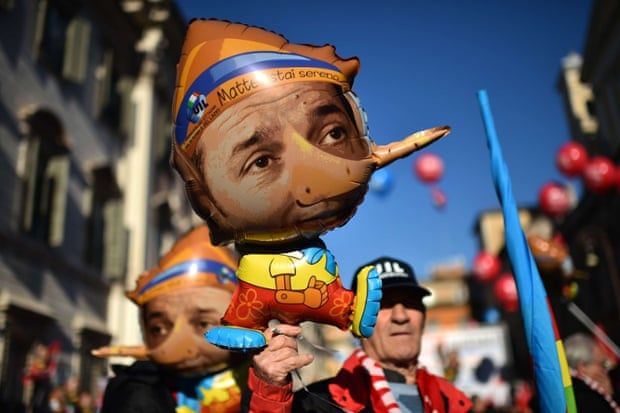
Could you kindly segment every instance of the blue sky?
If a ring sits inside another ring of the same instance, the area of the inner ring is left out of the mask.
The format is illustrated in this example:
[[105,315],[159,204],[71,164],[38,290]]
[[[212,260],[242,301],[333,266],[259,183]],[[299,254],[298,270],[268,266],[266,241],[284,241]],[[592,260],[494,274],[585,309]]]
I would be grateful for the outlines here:
[[[557,88],[562,60],[569,52],[583,52],[592,0],[468,0],[412,0],[301,2],[284,0],[246,1],[212,1],[176,0],[185,17],[212,17],[264,27],[283,35],[294,43],[333,44],[341,57],[358,56],[362,63],[354,87],[368,115],[371,137],[380,144],[400,139],[413,131],[446,124],[453,128],[450,135],[421,151],[397,161],[387,168],[394,181],[392,190],[384,196],[369,192],[353,218],[344,226],[327,233],[323,238],[338,261],[344,283],[348,286],[353,272],[358,266],[381,255],[389,255],[412,262],[420,279],[425,279],[435,264],[461,260],[470,266],[478,247],[474,232],[475,221],[481,212],[499,207],[492,183],[484,130],[476,95],[478,90],[485,89],[488,94],[500,142],[511,176],[515,198],[519,206],[535,206],[540,187],[549,181],[568,182],[555,168],[555,153],[560,146],[571,138],[561,96]],[[430,187],[418,180],[413,171],[414,160],[426,150],[438,154],[445,162],[445,172],[438,186],[448,197],[444,209],[435,209],[430,196]]]

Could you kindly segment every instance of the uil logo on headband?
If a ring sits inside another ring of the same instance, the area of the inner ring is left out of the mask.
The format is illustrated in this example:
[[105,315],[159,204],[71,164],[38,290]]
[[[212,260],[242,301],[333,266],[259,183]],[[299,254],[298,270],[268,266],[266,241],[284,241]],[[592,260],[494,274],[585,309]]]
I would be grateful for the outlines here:
[[193,92],[187,101],[187,116],[190,121],[196,124],[201,119],[204,112],[208,106],[206,96],[197,92]]

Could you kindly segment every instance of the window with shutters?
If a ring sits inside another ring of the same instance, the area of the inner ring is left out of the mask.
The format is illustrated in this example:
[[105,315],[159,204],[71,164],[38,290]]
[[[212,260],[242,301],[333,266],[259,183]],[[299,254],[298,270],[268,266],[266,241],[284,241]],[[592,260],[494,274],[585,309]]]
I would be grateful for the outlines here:
[[21,183],[21,195],[20,224],[22,231],[30,235],[34,238],[45,242],[52,246],[57,246],[62,243],[64,234],[64,226],[69,173],[69,153],[65,140],[64,129],[59,119],[50,111],[43,109],[36,109],[23,117],[23,129],[25,136],[21,143],[18,166],[18,173]]
[[77,15],[79,8],[77,3],[72,0],[40,0],[38,6],[35,37],[33,48],[34,55],[38,58],[39,62],[44,65],[52,72],[68,80],[81,84],[85,79],[87,72],[89,46],[91,39],[91,25],[89,21]]
[[49,343],[47,338],[55,322],[51,315],[51,310],[46,306],[31,299],[25,300],[5,291],[0,294],[3,304],[0,308],[0,331],[2,331],[2,352],[0,356],[0,412],[23,412],[23,403],[31,398],[31,392],[27,391],[26,381],[23,379],[30,351],[36,343]]
[[129,136],[132,121],[131,104],[131,92],[135,81],[129,76],[121,76],[117,67],[114,54],[112,49],[107,49],[103,54],[100,62],[97,66],[95,73],[94,115],[120,135],[125,137]]
[[63,60],[63,67],[62,74],[64,78],[77,83],[82,83],[85,79],[87,70],[89,45],[91,28],[90,24],[87,20],[78,17],[71,20],[67,26],[65,50],[65,54]]
[[87,217],[87,236],[85,252],[85,261],[98,270],[108,279],[118,279],[124,275],[126,266],[127,231],[123,223],[123,210],[124,206],[122,194],[118,186],[112,169],[108,166],[92,169],[93,183],[90,191]]
[[93,329],[88,327],[83,327],[78,330],[75,342],[78,348],[79,360],[78,376],[79,388],[91,392],[94,396],[102,389],[102,379],[106,379],[107,367],[107,360],[93,356],[90,351],[103,346],[109,345],[111,338],[110,334],[100,328]]

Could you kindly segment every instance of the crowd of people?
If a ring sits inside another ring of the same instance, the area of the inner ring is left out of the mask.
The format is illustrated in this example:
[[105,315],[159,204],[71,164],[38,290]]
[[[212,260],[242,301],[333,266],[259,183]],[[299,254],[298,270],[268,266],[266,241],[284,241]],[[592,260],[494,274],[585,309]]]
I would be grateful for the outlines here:
[[79,389],[77,377],[70,377],[64,384],[54,387],[51,391],[49,395],[48,409],[45,413],[98,413],[101,408],[101,394],[93,394],[90,390]]
[[[50,356],[49,347],[41,343],[37,343],[22,379],[24,390],[23,394],[25,413],[98,413],[101,409],[103,393],[107,379],[93,391],[80,387],[78,376],[71,376],[62,382],[57,383],[53,366],[49,364]],[[48,361],[42,363],[43,359]]]
[[[139,308],[144,344],[140,346],[117,346],[98,349],[93,353],[100,356],[130,356],[137,359],[133,364],[112,366],[113,372],[102,395],[79,389],[77,377],[71,377],[64,384],[52,387],[50,378],[54,365],[49,347],[36,346],[25,381],[30,391],[29,413],[213,412],[224,413],[247,412],[410,412],[533,413],[537,411],[534,398],[529,397],[510,406],[495,406],[476,395],[467,395],[453,384],[453,379],[431,374],[419,360],[426,316],[424,299],[432,293],[418,283],[413,267],[409,263],[393,257],[383,256],[361,266],[354,274],[351,289],[355,289],[359,274],[374,270],[382,281],[382,297],[373,335],[359,340],[359,348],[354,349],[335,376],[312,383],[302,383],[298,390],[293,390],[293,378],[301,379],[298,371],[313,362],[313,355],[298,352],[301,326],[280,323],[264,331],[269,343],[262,349],[253,353],[231,352],[208,343],[204,337],[205,332],[218,325],[233,294],[237,257],[232,248],[212,246],[207,226],[200,225],[179,239],[158,264],[140,275],[135,289],[126,294]],[[620,413],[617,385],[609,374],[612,364],[604,347],[590,334],[577,332],[564,340],[578,411]]]

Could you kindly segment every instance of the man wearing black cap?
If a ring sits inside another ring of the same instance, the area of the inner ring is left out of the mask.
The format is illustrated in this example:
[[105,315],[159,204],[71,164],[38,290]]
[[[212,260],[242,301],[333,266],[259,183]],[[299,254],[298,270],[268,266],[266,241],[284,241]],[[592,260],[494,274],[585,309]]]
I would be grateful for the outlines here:
[[246,411],[317,412],[438,412],[453,413],[466,412],[471,409],[471,402],[468,397],[446,380],[430,373],[418,364],[426,311],[423,298],[431,294],[429,290],[419,285],[412,267],[404,261],[384,256],[362,266],[355,273],[352,289],[355,289],[357,277],[362,271],[377,271],[382,281],[382,300],[373,334],[368,338],[361,339],[361,348],[355,350],[345,362],[335,377],[315,383],[293,394],[290,373],[312,362],[312,355],[298,353],[296,337],[301,331],[298,326],[279,325],[265,350],[255,356],[248,383],[251,390],[244,398],[242,409]]

